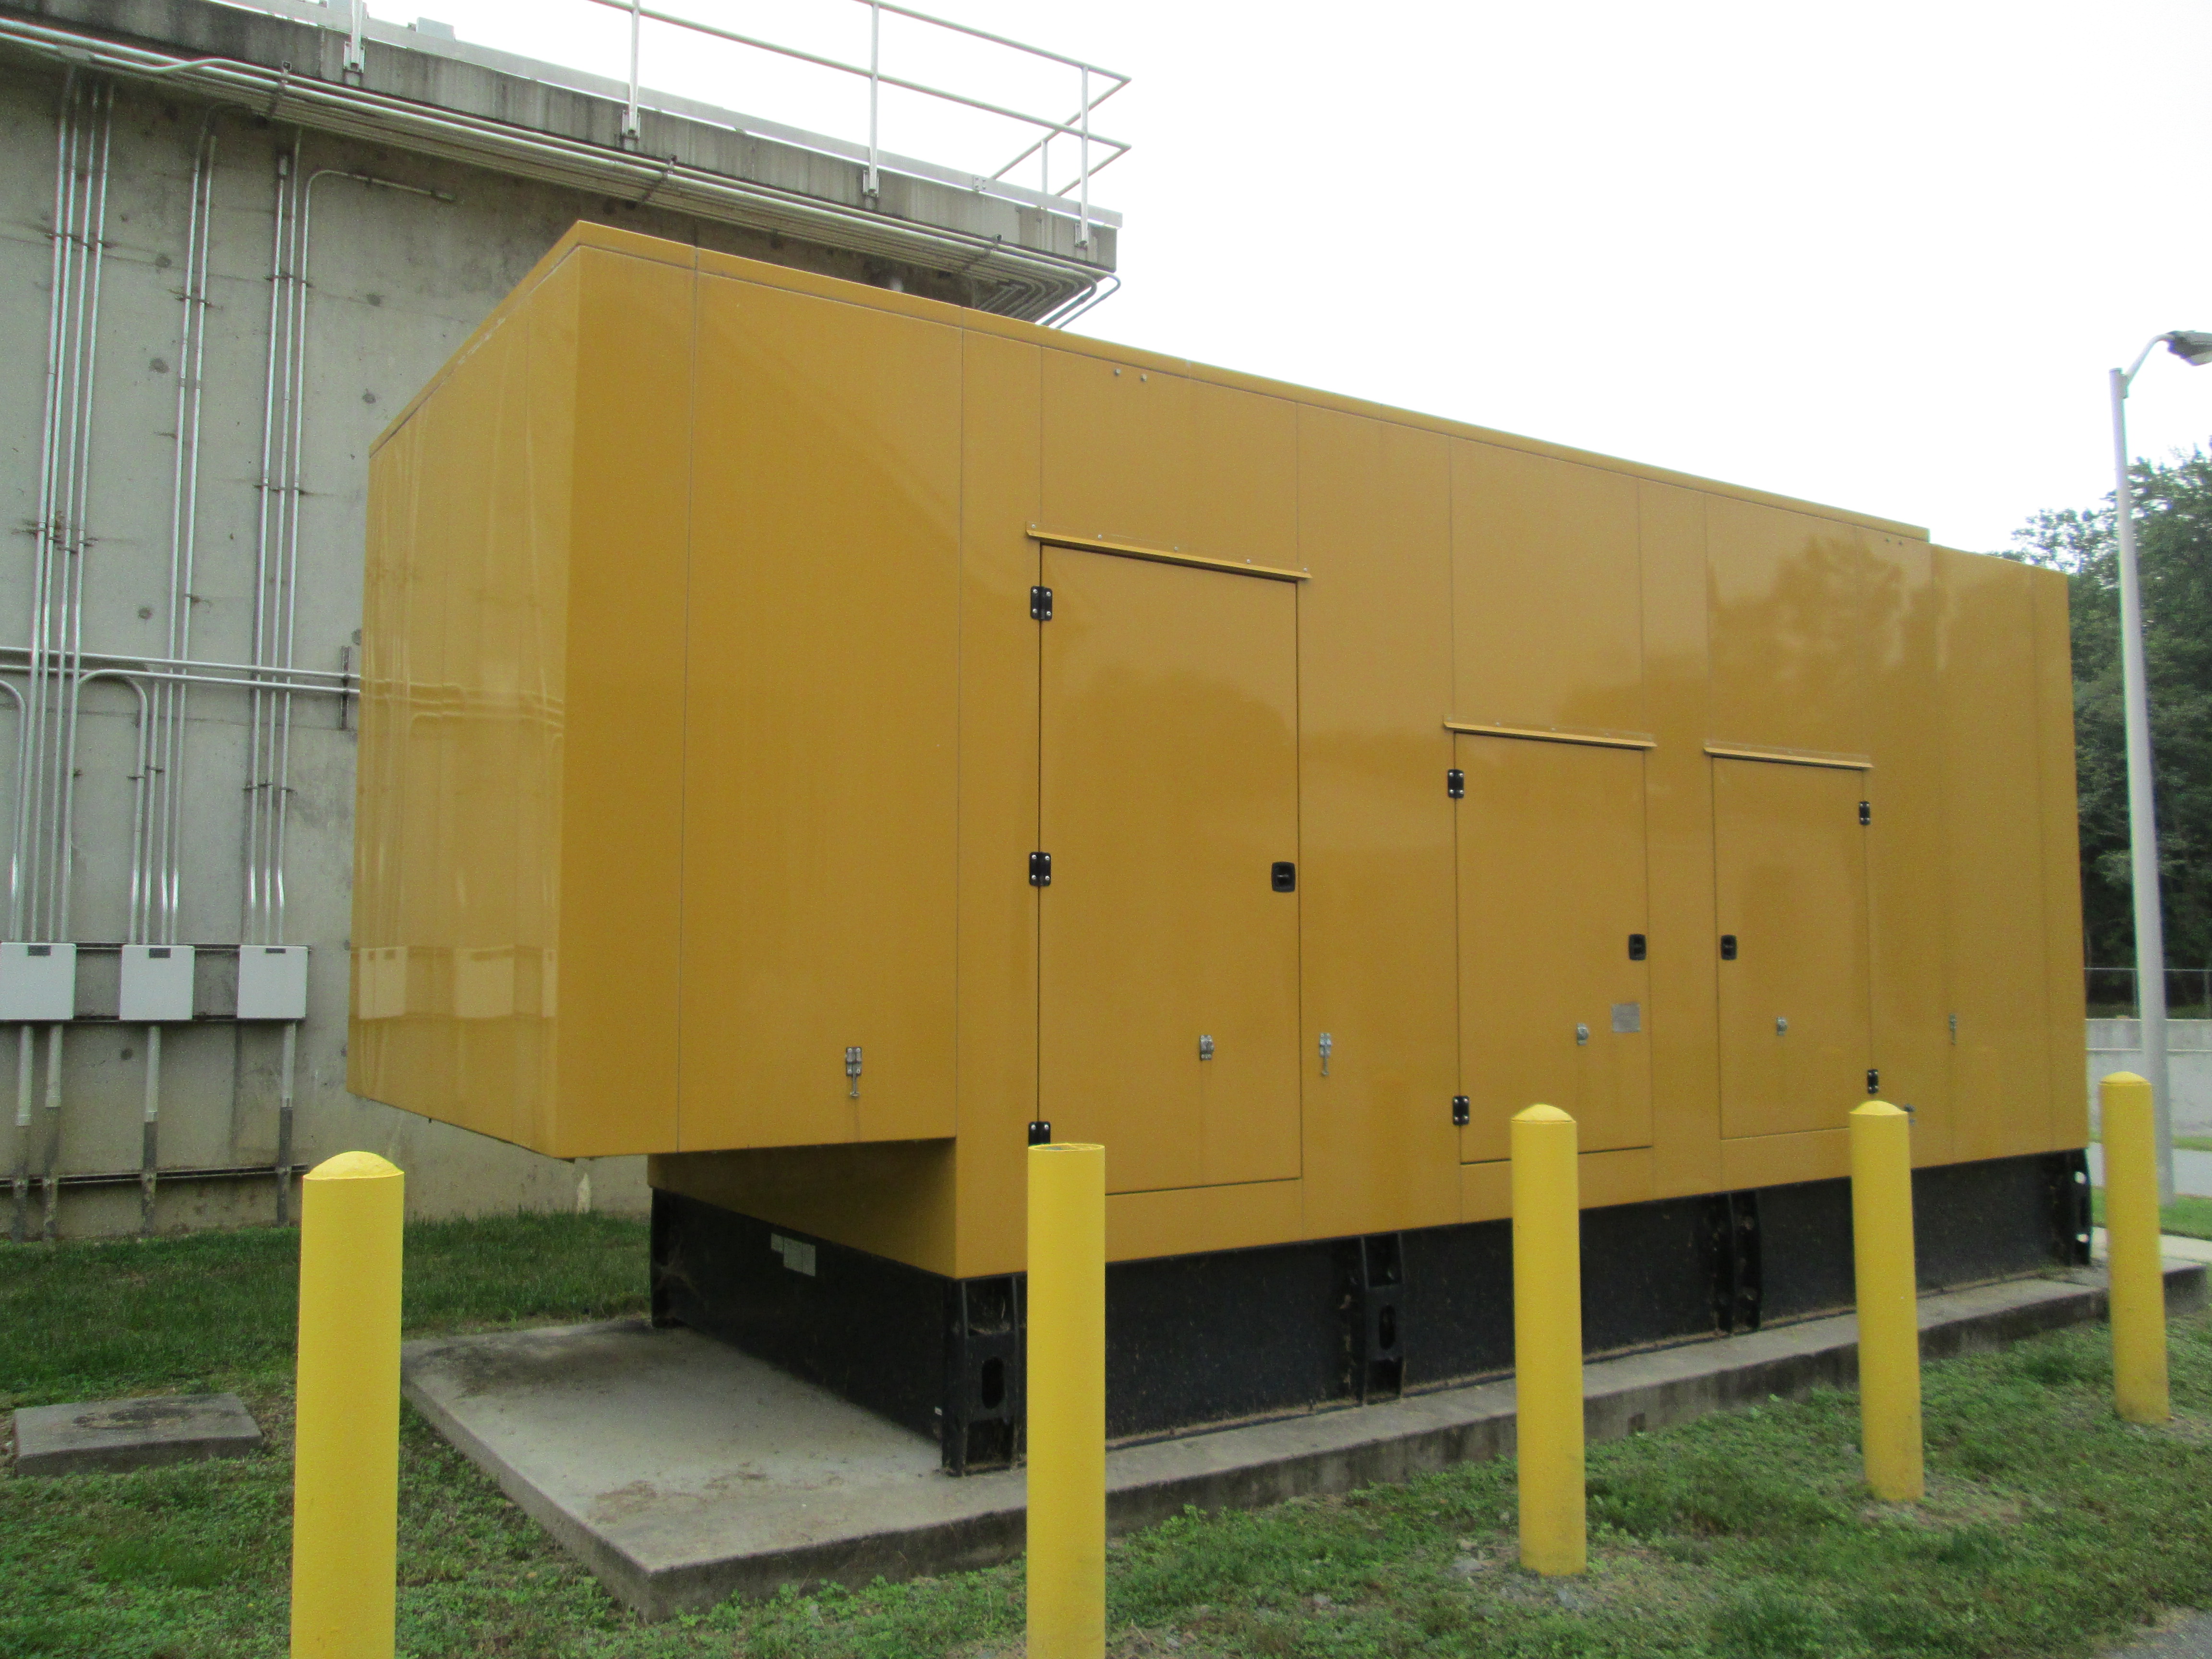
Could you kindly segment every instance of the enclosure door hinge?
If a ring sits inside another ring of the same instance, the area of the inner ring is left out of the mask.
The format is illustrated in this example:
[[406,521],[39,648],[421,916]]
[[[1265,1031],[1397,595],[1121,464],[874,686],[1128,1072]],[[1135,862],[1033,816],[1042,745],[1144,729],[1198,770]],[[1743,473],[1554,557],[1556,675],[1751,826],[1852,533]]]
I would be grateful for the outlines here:
[[1465,793],[1465,772],[1459,769],[1449,769],[1447,773],[1447,791],[1449,798],[1455,800],[1464,799]]
[[1869,1097],[1874,1097],[1880,1093],[1880,1073],[1878,1068],[1869,1068],[1866,1073],[1866,1088]]
[[1049,586],[1037,585],[1030,588],[1030,613],[1032,619],[1041,622],[1050,621],[1053,616],[1054,591]]
[[1031,885],[1041,888],[1050,885],[1052,877],[1052,856],[1048,852],[1038,851],[1029,854],[1029,881]]
[[1871,825],[1871,805],[1869,801],[1862,800],[1858,804],[1858,822],[1862,826]]
[[1452,1121],[1455,1126],[1463,1127],[1468,1126],[1471,1121],[1471,1098],[1464,1095],[1457,1095],[1452,1098]]

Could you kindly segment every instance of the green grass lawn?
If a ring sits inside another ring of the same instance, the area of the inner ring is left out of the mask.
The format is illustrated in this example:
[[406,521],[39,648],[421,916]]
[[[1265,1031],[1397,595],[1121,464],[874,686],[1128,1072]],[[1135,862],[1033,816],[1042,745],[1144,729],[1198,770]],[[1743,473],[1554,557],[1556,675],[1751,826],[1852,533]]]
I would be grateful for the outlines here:
[[[1514,1566],[1511,1465],[1471,1465],[1396,1486],[1251,1513],[1186,1517],[1115,1543],[1109,1564],[1113,1651],[1122,1656],[1683,1656],[1683,1659],[2086,1655],[2167,1607],[2212,1605],[2212,1325],[2194,1314],[2172,1324],[2176,1424],[2150,1431],[2112,1417],[2106,1332],[2096,1327],[1929,1368],[1926,1393],[1930,1499],[1912,1510],[1875,1504],[1858,1480],[1854,1397],[1829,1392],[1591,1449],[1592,1572],[1579,1581],[1540,1581]],[[0,1247],[0,1403],[36,1403],[149,1391],[236,1389],[272,1431],[272,1451],[255,1459],[120,1475],[0,1482],[0,1654],[243,1659],[284,1653],[294,1235],[270,1231],[95,1245]],[[403,1655],[646,1659],[870,1659],[1007,1654],[1020,1644],[1022,1578],[1019,1565],[900,1585],[733,1604],[658,1627],[637,1623],[410,1413],[403,1425],[398,1649]],[[607,1218],[549,1217],[410,1229],[407,1320],[415,1332],[605,1316],[641,1306],[644,1229]]]
[[[2212,1199],[2179,1194],[2173,1203],[2160,1209],[2160,1230],[2165,1234],[2212,1240]],[[2097,1225],[2104,1224],[2104,1189],[2092,1188],[2093,1218]]]

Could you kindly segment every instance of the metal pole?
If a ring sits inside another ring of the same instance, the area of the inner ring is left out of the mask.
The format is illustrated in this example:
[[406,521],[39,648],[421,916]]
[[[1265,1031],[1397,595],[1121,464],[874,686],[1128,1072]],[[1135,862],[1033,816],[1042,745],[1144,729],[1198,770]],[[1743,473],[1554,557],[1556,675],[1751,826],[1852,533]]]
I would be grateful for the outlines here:
[[881,9],[879,4],[871,3],[871,41],[869,81],[869,159],[864,193],[872,198],[880,195],[879,158],[880,21]]
[[2172,1203],[2174,1194],[2171,1105],[2169,1098],[2161,900],[2140,587],[2124,412],[2131,374],[2115,368],[2110,372],[2116,471],[2115,505],[2118,540],[2131,878],[2136,947],[2137,996],[2144,1066],[2153,1093],[2160,1202]]
[[350,31],[342,67],[342,73],[356,76],[365,75],[365,53],[363,46],[363,33],[366,18],[366,0],[354,0]]
[[641,132],[639,118],[640,77],[640,42],[641,15],[639,0],[632,0],[630,9],[630,40],[629,97],[623,133],[625,138],[635,139]]

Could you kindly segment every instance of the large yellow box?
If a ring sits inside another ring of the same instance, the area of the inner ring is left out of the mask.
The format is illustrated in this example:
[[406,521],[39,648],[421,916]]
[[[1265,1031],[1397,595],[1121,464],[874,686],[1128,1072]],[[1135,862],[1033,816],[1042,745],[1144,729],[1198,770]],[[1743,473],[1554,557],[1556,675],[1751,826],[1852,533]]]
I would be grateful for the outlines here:
[[955,1278],[1018,1269],[1027,1126],[1109,1146],[1110,1249],[1122,1259],[1440,1225],[1504,1215],[1507,1116],[1540,1099],[1578,1118],[1585,1203],[1602,1206],[1841,1176],[1847,1112],[1873,1091],[1914,1108],[1916,1157],[1938,1164],[2070,1148],[2087,1138],[2069,663],[2061,577],[1930,545],[1920,530],[1073,337],[939,304],[594,227],[577,226],[382,436],[373,458],[349,1062],[356,1092],[563,1157],[648,1152],[656,1185]]

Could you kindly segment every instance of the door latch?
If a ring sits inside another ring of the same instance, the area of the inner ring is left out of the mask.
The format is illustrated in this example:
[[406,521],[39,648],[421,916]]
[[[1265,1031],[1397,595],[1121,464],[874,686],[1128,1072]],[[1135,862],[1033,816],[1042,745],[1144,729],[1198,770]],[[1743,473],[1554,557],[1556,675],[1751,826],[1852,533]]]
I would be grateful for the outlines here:
[[1211,1060],[1214,1056],[1215,1048],[1213,1037],[1210,1035],[1201,1035],[1199,1039],[1199,1059],[1202,1061]]
[[1041,888],[1049,886],[1052,879],[1052,855],[1048,852],[1037,851],[1029,854],[1029,881],[1030,885]]
[[1030,614],[1033,619],[1041,622],[1050,621],[1053,617],[1054,590],[1046,585],[1033,586],[1030,591]]
[[1627,945],[1628,957],[1631,961],[1640,962],[1647,960],[1647,939],[1645,933],[1630,933]]
[[1587,1024],[1577,1023],[1575,1027],[1575,1038],[1577,1046],[1586,1046],[1589,1039],[1589,1029]]
[[1318,1044],[1320,1060],[1320,1075],[1326,1077],[1330,1076],[1329,1065],[1333,1047],[1333,1037],[1329,1032],[1319,1033]]
[[848,1046],[845,1050],[845,1072],[849,1080],[848,1098],[856,1100],[860,1097],[859,1081],[862,1073],[862,1047],[857,1046]]
[[1271,886],[1273,890],[1279,892],[1296,891],[1296,868],[1294,863],[1288,861],[1275,861],[1271,866]]
[[1731,933],[1722,935],[1720,940],[1720,957],[1723,961],[1733,961],[1738,959],[1738,947],[1737,936]]
[[1469,1096],[1457,1095],[1452,1098],[1452,1121],[1455,1127],[1467,1127],[1471,1121],[1471,1101]]

